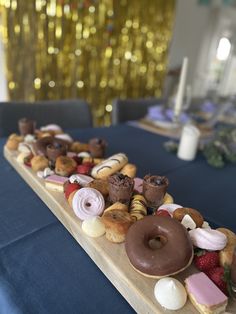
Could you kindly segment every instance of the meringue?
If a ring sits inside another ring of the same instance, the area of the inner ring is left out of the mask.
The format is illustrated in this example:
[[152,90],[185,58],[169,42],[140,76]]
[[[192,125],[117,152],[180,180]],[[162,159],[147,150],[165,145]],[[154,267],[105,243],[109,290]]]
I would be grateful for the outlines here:
[[71,175],[69,179],[70,183],[75,183],[75,182],[80,184],[80,185],[84,187],[85,186],[86,186],[91,182],[94,180],[94,179],[86,175],[80,174],[73,174],[75,175]]
[[78,157],[84,158],[88,157],[92,157],[91,156],[88,152],[80,152],[78,155]]
[[74,212],[76,216],[82,220],[85,220],[89,218],[94,216],[98,216],[102,214],[104,210],[105,206],[105,202],[103,197],[101,193],[97,190],[92,188],[83,188],[79,190],[75,193],[75,194],[72,201],[72,207]]
[[54,174],[55,172],[48,167],[44,169],[43,173],[43,177],[45,178],[49,176]]
[[173,216],[173,212],[178,208],[182,208],[184,206],[180,205],[171,203],[169,204],[164,204],[159,207],[158,210],[167,210],[171,216]]
[[49,176],[53,175],[55,172],[48,167],[46,168],[42,171],[38,171],[37,174],[38,177],[42,179],[47,178]]
[[56,138],[69,142],[71,142],[72,144],[73,140],[72,137],[68,134],[64,133],[63,134],[59,134],[55,135],[55,139]]
[[62,129],[59,125],[55,124],[49,124],[45,126],[43,126],[39,129],[42,131],[62,131]]
[[160,304],[162,306],[167,309],[172,310],[177,310],[181,308],[185,305],[187,298],[187,294],[185,289],[183,285],[176,279],[170,277],[166,277],[159,280],[156,284],[154,290],[154,294],[156,299]]
[[226,246],[227,242],[227,238],[224,234],[219,231],[211,229],[196,228],[196,229],[188,231],[193,244],[197,247],[203,249],[216,251],[214,250],[221,250]]

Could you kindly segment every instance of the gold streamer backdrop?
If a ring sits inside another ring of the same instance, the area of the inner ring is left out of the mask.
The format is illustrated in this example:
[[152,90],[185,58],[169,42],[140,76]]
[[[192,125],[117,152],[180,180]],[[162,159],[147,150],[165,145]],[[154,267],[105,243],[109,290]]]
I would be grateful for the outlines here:
[[24,100],[31,101],[47,99],[83,98],[90,103],[96,125],[109,125],[112,100],[117,97],[124,98],[136,98],[148,96],[160,96],[165,75],[169,42],[171,38],[175,6],[175,0],[78,0],[74,1],[64,0],[0,0],[1,28],[2,39],[6,49],[6,66],[10,100]]

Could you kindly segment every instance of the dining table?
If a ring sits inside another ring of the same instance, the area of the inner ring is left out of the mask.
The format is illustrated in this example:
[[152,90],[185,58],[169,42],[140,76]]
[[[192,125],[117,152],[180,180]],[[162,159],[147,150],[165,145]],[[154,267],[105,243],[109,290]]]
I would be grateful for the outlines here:
[[[3,156],[3,149],[7,138],[0,138],[0,145],[1,152],[0,157],[1,170],[0,193],[0,314],[74,314],[81,313],[85,314],[98,313],[104,314],[109,313],[136,313],[132,307],[110,282],[103,273],[42,201],[13,168]],[[143,178],[147,174],[166,176],[169,180],[168,193],[172,195],[175,203],[185,207],[195,208],[201,212],[204,218],[213,228],[226,227],[236,232],[236,196],[235,189],[236,165],[228,164],[222,169],[214,168],[208,165],[204,157],[199,153],[193,161],[185,161],[180,159],[173,153],[167,152],[164,145],[168,138],[127,124],[122,124],[116,126],[82,129],[65,130],[75,140],[86,143],[92,138],[96,137],[105,139],[107,143],[106,156],[121,152],[125,153],[128,157],[129,161],[137,166],[137,177]]]

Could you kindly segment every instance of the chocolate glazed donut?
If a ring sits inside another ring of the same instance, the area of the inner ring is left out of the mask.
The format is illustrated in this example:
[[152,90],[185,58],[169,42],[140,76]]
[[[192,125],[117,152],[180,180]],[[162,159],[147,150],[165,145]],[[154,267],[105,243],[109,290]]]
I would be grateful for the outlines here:
[[[186,268],[191,264],[193,257],[193,247],[187,231],[181,224],[181,223],[174,219],[169,217],[155,216],[148,216],[138,221],[130,227],[126,236],[125,245],[126,252],[133,267],[139,272],[149,277],[157,278],[177,274]],[[159,244],[159,248],[156,247],[157,242]],[[157,237],[161,242],[156,241]]]

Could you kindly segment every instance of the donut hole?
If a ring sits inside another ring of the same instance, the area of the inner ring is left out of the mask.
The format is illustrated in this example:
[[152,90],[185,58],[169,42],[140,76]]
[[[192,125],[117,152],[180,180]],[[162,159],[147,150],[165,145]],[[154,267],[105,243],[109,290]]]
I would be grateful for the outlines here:
[[164,236],[156,236],[156,237],[149,239],[148,243],[149,247],[153,250],[157,250],[161,248],[166,244],[167,240]]
[[92,206],[91,205],[91,203],[87,202],[86,202],[85,206],[88,207]]

